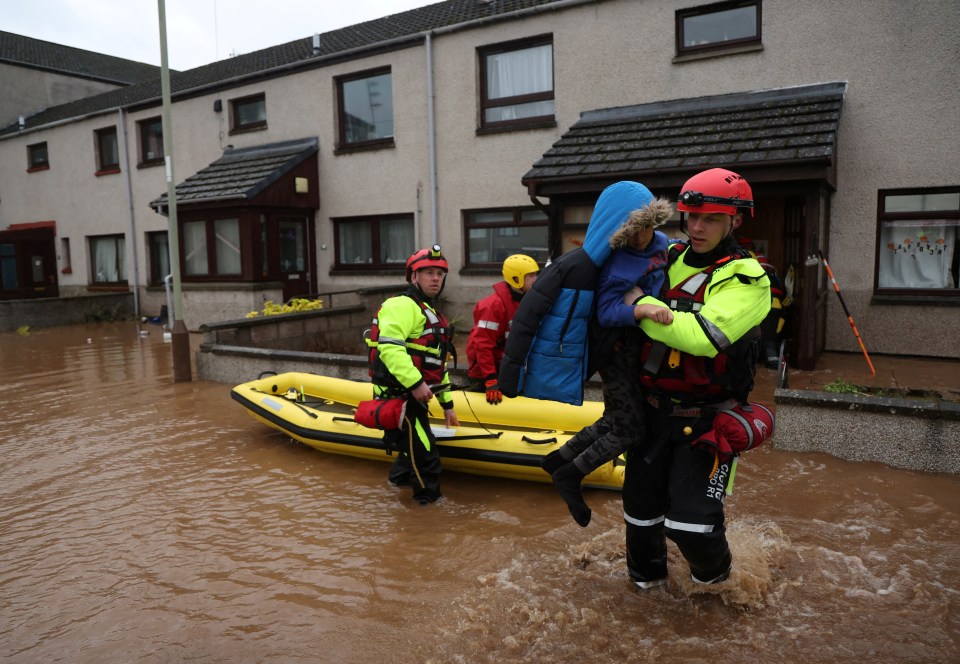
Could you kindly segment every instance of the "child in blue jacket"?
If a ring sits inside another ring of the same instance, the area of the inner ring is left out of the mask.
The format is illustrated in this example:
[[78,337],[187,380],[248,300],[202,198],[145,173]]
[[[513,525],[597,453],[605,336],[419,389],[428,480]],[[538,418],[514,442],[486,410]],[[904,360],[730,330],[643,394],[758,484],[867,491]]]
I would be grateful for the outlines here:
[[566,503],[575,521],[584,528],[590,522],[591,511],[582,498],[581,485],[585,476],[608,461],[615,459],[643,438],[645,429],[643,400],[638,381],[641,332],[637,322],[645,317],[662,324],[672,323],[673,315],[669,308],[648,304],[634,306],[624,303],[624,294],[637,285],[645,294],[658,297],[663,284],[668,252],[668,237],[656,229],[673,215],[672,203],[663,199],[658,199],[633,212],[610,238],[611,255],[602,265],[597,286],[597,318],[603,329],[592,346],[599,357],[598,368],[602,381],[604,413],[595,423],[583,429],[563,446],[547,455],[542,463]]
[[597,370],[597,362],[603,355],[595,349],[589,330],[596,311],[595,295],[601,268],[611,254],[610,240],[628,220],[633,212],[644,208],[654,201],[654,196],[644,185],[631,181],[621,181],[605,187],[594,206],[582,246],[560,256],[544,268],[531,289],[522,299],[514,317],[501,361],[498,382],[503,395],[508,397],[523,396],[579,405],[583,403],[583,385]]

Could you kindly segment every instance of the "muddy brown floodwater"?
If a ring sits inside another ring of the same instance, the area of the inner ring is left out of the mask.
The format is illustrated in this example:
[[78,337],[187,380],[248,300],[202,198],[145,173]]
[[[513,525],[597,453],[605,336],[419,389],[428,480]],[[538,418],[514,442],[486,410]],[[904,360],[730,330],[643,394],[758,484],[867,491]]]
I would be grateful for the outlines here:
[[728,506],[729,535],[736,563],[730,582],[706,590],[692,588],[685,565],[671,546],[669,586],[639,593],[627,581],[624,559],[622,513],[618,492],[586,491],[595,518],[586,530],[574,524],[552,486],[446,473],[443,501],[423,508],[386,482],[387,464],[327,455],[290,440],[247,417],[224,385],[207,382],[172,383],[171,350],[157,327],[123,322],[0,335],[4,405],[0,456],[0,659],[12,662],[561,662],[654,661],[691,662],[957,662],[960,639],[960,478],[839,460],[826,455],[781,452],[768,445],[744,456]]

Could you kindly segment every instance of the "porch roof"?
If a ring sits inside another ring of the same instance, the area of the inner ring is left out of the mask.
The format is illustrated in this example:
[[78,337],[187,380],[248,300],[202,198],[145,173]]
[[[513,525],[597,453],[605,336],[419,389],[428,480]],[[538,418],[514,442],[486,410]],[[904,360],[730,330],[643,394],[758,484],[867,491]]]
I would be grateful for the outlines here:
[[[222,157],[175,186],[175,193],[177,205],[214,202],[251,200],[306,159],[318,151],[318,137],[300,139],[244,148],[227,148]],[[164,194],[150,202],[150,207],[162,214],[167,206],[168,194]]]
[[707,167],[722,166],[744,173],[758,172],[749,180],[782,178],[784,169],[798,169],[792,178],[812,177],[832,182],[836,155],[837,133],[846,81],[667,101],[586,111],[521,179],[531,196],[597,190],[620,179],[638,179],[649,185],[677,184],[686,176]]

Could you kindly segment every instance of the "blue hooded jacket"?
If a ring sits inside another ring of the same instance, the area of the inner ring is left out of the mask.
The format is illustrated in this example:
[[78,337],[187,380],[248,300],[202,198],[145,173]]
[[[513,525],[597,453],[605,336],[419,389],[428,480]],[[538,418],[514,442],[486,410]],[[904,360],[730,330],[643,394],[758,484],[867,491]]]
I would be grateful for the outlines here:
[[580,405],[583,401],[583,383],[596,371],[589,350],[589,325],[595,309],[595,292],[600,268],[611,253],[610,238],[628,219],[632,211],[641,209],[654,200],[653,194],[641,183],[622,181],[606,187],[598,198],[589,222],[583,246],[561,256],[543,270],[531,290],[523,298],[513,320],[499,374],[499,387],[508,398],[519,395]]

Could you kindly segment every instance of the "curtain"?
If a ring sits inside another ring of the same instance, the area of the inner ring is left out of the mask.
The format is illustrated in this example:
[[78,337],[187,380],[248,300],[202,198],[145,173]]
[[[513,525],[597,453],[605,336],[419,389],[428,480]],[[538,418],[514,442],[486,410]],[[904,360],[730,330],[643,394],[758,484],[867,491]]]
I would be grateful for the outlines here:
[[957,234],[956,221],[940,220],[924,220],[920,221],[894,221],[884,222],[881,230],[878,284],[883,288],[951,289],[956,287],[951,271]]
[[238,219],[222,219],[215,222],[216,253],[216,273],[223,275],[241,275],[241,260],[239,223]]
[[185,255],[184,260],[185,274],[193,276],[209,274],[206,243],[206,222],[202,221],[183,223],[183,242]]
[[94,283],[115,283],[125,280],[124,251],[124,239],[120,237],[93,238]]
[[339,224],[340,243],[340,254],[339,259],[341,264],[361,264],[372,263],[372,239],[371,226],[369,221],[343,223]]
[[[490,55],[487,59],[487,93],[490,100],[498,99],[541,92],[548,92],[553,89],[552,44],[546,44],[532,48]],[[490,109],[497,117],[487,119],[501,121],[549,114],[553,112],[553,101],[543,101]]]
[[406,259],[415,251],[413,240],[413,222],[409,219],[397,219],[393,220],[385,220],[380,223],[380,232],[381,262],[385,264],[405,263]]

